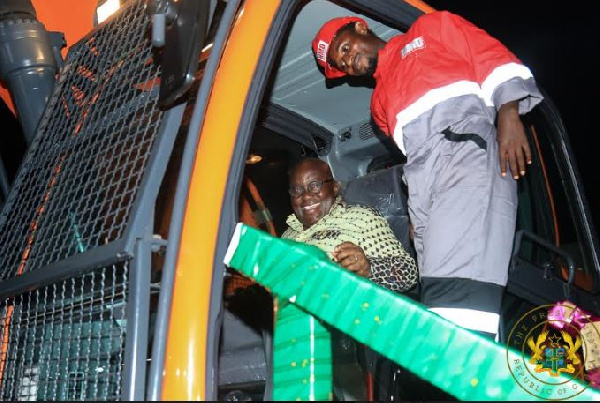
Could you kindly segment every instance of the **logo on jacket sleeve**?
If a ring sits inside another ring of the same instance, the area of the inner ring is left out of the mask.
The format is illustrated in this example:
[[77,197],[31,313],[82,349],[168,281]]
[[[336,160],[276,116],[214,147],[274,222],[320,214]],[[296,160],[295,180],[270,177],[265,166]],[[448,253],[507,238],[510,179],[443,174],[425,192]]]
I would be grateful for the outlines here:
[[425,43],[424,38],[421,36],[412,40],[412,41],[405,45],[401,51],[401,56],[403,60],[407,55],[415,50],[420,49],[425,47]]

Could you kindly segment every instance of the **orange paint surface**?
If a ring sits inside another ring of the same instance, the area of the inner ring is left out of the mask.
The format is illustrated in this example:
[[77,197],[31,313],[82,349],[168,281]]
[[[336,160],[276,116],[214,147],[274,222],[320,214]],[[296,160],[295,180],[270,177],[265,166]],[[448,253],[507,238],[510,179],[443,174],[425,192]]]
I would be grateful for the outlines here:
[[[31,0],[33,5],[36,10],[38,20],[44,24],[46,30],[62,32],[65,36],[68,48],[92,30],[93,26],[94,13],[98,3],[98,0]],[[66,57],[67,48],[62,51],[64,57]]]
[[426,13],[429,13],[435,11],[435,9],[421,0],[403,0],[407,3],[417,8]]

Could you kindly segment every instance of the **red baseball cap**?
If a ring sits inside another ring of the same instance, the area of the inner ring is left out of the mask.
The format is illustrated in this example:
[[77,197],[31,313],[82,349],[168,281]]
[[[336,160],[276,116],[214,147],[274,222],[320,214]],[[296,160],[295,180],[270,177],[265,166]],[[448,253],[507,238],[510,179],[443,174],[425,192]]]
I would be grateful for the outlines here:
[[330,65],[327,60],[327,55],[328,49],[332,41],[335,37],[339,29],[348,24],[354,22],[361,22],[367,25],[366,21],[361,18],[353,16],[348,16],[346,17],[339,17],[330,20],[322,26],[315,37],[312,42],[312,48],[318,64],[323,67],[326,78],[332,79],[344,76],[346,73]]

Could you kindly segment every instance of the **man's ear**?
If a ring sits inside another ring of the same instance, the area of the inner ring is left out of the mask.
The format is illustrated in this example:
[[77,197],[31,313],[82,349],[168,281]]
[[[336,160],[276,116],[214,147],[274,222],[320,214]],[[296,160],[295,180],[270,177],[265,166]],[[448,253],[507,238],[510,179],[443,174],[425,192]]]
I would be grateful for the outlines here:
[[336,180],[334,180],[333,185],[334,196],[337,197],[339,195],[340,185],[338,181]]
[[364,23],[360,21],[356,21],[355,24],[355,32],[356,32],[361,35],[366,35],[368,32],[368,26]]

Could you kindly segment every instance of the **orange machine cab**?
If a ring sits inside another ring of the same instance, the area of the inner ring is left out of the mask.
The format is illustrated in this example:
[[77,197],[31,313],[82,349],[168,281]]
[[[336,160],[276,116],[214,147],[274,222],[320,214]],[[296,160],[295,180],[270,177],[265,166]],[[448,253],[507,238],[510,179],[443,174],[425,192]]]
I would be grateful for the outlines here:
[[[39,400],[116,399],[127,400],[268,400],[272,389],[272,295],[260,285],[238,276],[222,262],[236,222],[243,221],[279,237],[291,211],[287,191],[287,170],[299,157],[314,156],[327,160],[341,185],[406,161],[403,155],[372,126],[369,108],[371,88],[342,82],[326,83],[311,54],[310,43],[318,27],[330,17],[354,14],[365,18],[384,39],[405,31],[418,16],[433,9],[421,1],[373,2],[369,0],[296,0],[116,1],[116,12],[94,28],[96,7],[112,1],[52,1],[52,8],[42,0],[33,1],[38,20],[50,31],[64,32],[69,56],[57,76],[55,86],[20,169],[11,183],[0,223],[0,320],[3,344],[0,361],[2,399]],[[569,298],[587,310],[598,313],[599,248],[566,132],[549,98],[523,118],[535,157],[526,177],[519,184],[519,208],[514,254],[502,316],[501,343],[518,316],[535,306]],[[381,386],[390,373],[375,373],[379,400],[396,399],[397,388]],[[14,108],[6,88],[2,99]],[[407,293],[418,301],[417,291]],[[410,397],[410,387],[401,394]]]

